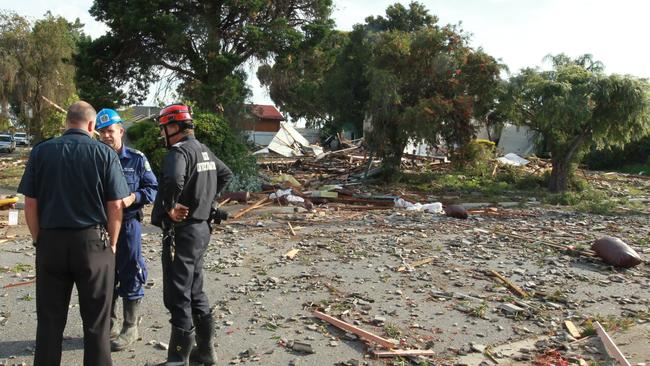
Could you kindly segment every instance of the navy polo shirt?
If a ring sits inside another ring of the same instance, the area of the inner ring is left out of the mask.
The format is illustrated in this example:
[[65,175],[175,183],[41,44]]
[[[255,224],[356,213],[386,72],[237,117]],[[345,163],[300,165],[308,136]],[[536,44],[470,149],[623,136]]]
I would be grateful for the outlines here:
[[43,229],[78,229],[107,224],[106,202],[127,197],[131,193],[124,176],[118,156],[112,148],[91,138],[85,131],[78,129],[69,129],[61,136],[38,144],[32,150],[24,173],[18,188],[18,192],[37,200],[38,208],[39,226]]

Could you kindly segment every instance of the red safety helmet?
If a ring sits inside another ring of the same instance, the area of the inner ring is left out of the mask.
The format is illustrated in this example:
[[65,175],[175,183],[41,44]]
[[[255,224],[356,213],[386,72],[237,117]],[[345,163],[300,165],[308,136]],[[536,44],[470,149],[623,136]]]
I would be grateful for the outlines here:
[[159,125],[162,126],[172,123],[185,122],[192,122],[192,112],[191,107],[181,103],[169,105],[160,110],[158,118]]

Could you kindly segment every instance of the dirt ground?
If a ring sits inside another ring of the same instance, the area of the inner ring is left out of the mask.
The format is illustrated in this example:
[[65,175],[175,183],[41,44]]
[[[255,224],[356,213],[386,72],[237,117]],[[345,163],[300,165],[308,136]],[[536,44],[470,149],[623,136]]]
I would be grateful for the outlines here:
[[[562,253],[547,244],[587,246],[600,235],[616,235],[631,245],[647,261],[650,257],[650,217],[646,215],[598,216],[533,205],[499,210],[499,215],[472,215],[467,221],[398,209],[354,211],[317,208],[314,213],[290,207],[267,207],[251,212],[238,221],[230,221],[216,229],[205,259],[205,288],[216,313],[219,364],[298,365],[402,365],[557,364],[605,364],[607,359],[597,337],[588,335],[593,318],[604,323],[634,366],[650,362],[648,319],[650,314],[650,268],[645,264],[624,271],[605,264],[600,259]],[[0,228],[0,312],[0,365],[32,364],[36,324],[34,274],[34,253],[21,213],[21,226]],[[169,337],[169,315],[162,303],[161,238],[159,230],[145,223],[142,239],[149,275],[143,309],[142,338],[127,351],[113,353],[114,365],[141,365],[164,358]],[[397,340],[400,349],[432,349],[437,355],[426,360],[411,358],[372,359],[367,343],[311,316],[316,308],[383,337]],[[82,331],[77,298],[73,295],[63,347],[63,365],[80,365],[83,353]],[[533,296],[521,299],[499,281],[486,274],[487,269],[497,271]],[[563,323],[569,319],[588,336],[577,341],[568,334]],[[295,342],[309,343],[314,353],[306,353],[290,347]],[[291,248],[300,250],[293,260],[284,257]],[[226,209],[232,213],[244,206],[231,204]]]

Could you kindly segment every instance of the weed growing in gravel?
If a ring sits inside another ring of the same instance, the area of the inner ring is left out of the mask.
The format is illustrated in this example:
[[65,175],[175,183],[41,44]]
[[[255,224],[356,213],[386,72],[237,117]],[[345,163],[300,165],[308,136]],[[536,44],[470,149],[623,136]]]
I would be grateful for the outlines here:
[[19,263],[11,267],[0,267],[0,272],[4,272],[7,273],[11,272],[15,273],[28,272],[33,270],[33,265],[23,263]]
[[625,317],[617,317],[612,315],[604,316],[597,315],[592,318],[586,320],[583,325],[583,334],[586,336],[596,335],[596,332],[594,323],[597,321],[601,324],[606,331],[624,331],[628,329],[633,326],[635,321],[633,318]]
[[470,314],[475,317],[484,318],[485,318],[488,309],[488,305],[486,302],[482,302],[481,304],[471,308]]
[[396,339],[401,335],[401,331],[397,325],[392,323],[386,323],[383,328],[384,331],[389,338]]

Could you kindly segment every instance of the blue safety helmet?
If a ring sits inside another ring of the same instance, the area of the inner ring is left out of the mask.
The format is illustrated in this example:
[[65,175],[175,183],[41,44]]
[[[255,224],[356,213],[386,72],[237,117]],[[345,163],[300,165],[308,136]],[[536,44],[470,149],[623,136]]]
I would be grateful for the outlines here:
[[122,123],[122,119],[116,111],[112,109],[105,108],[100,110],[96,118],[96,129],[99,130],[109,126],[116,123]]

